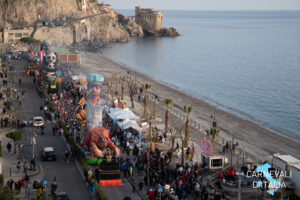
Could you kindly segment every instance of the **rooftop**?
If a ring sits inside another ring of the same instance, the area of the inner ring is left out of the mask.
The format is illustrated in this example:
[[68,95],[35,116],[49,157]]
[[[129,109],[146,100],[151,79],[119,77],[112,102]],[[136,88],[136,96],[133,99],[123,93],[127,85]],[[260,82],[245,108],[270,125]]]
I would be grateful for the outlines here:
[[288,163],[299,163],[300,165],[300,160],[290,155],[286,155],[274,154],[274,156]]

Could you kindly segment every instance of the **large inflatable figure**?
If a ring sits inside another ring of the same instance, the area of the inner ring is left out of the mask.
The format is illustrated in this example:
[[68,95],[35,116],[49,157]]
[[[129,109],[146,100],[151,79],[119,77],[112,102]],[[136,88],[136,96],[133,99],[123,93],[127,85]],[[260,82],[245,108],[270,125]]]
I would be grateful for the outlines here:
[[120,186],[122,183],[120,177],[120,168],[119,164],[118,159],[120,155],[120,151],[118,147],[110,140],[109,131],[102,126],[102,118],[103,110],[107,103],[100,97],[101,90],[101,86],[104,80],[103,76],[99,74],[92,74],[87,76],[88,86],[88,90],[87,97],[80,99],[78,105],[82,108],[76,116],[77,120],[81,120],[81,127],[84,128],[83,134],[81,140],[82,149],[86,156],[87,160],[89,164],[99,164],[100,174],[100,182],[99,182],[101,186]]
[[81,99],[78,104],[85,108],[79,111],[77,115],[77,119],[82,121],[82,128],[87,129],[84,132],[81,142],[84,148],[89,150],[95,157],[100,158],[106,157],[109,158],[114,157],[118,158],[120,155],[120,151],[118,147],[116,147],[112,141],[110,141],[109,131],[102,126],[102,119],[103,109],[106,103],[100,96],[101,90],[101,86],[104,80],[103,76],[99,74],[92,74],[87,76],[88,86],[88,93],[86,99]]

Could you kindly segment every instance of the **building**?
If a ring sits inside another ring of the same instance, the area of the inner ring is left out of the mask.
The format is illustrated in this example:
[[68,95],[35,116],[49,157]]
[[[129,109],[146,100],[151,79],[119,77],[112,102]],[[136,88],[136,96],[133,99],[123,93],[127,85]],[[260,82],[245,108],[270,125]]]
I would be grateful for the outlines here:
[[49,20],[37,20],[36,23],[36,27],[47,26],[48,26],[49,22]]
[[290,155],[286,155],[274,154],[273,157],[273,164],[279,167],[283,170],[288,171],[290,171],[291,175],[290,174],[291,178],[290,179],[294,182],[295,186],[295,192],[296,196],[300,197],[300,160]]
[[143,29],[146,29],[153,32],[157,31],[163,28],[162,24],[163,18],[163,14],[160,12],[158,12],[153,9],[145,9],[141,8],[138,6],[139,7],[135,7],[135,22],[143,27]]
[[4,29],[1,35],[1,37],[0,41],[3,43],[7,43],[14,42],[19,40],[23,37],[30,37],[33,31],[33,29]]

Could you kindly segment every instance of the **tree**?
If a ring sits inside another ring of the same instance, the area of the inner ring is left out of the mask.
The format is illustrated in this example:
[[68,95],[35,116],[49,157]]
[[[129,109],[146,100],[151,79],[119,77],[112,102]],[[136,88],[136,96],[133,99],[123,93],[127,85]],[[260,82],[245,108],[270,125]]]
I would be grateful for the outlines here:
[[179,133],[175,130],[174,126],[171,126],[169,129],[171,140],[171,152],[170,159],[170,163],[172,162],[173,152],[174,147],[175,145],[175,141],[178,135],[176,134]]
[[120,76],[121,88],[121,100],[124,100],[124,95],[125,87],[125,83],[126,77],[124,76]]
[[179,135],[180,139],[181,139],[182,147],[182,163],[181,163],[184,168],[185,165],[185,156],[184,145],[186,142],[188,138],[185,136],[187,135],[182,133],[184,128],[185,128],[186,125],[182,125],[184,126],[176,126],[175,128],[176,130],[176,134]]
[[152,130],[153,132],[152,125],[152,121],[154,118],[154,114],[153,112],[149,112],[147,109],[146,113],[146,117],[145,115],[147,121],[149,125],[149,141],[150,139],[149,144],[150,142],[150,140],[151,142],[153,137]]
[[131,107],[134,108],[134,95],[137,94],[138,91],[137,86],[136,79],[132,76],[128,77],[128,79],[127,83],[128,83],[129,94],[131,102]]
[[20,140],[22,137],[21,132],[18,130],[14,131],[13,131],[6,134],[6,137],[12,140],[13,140],[14,144],[14,153],[16,153],[16,141]]
[[118,94],[118,87],[119,79],[116,73],[113,73],[112,76],[112,81],[115,86],[115,94]]
[[142,87],[144,91],[145,95],[144,96],[144,116],[146,116],[147,110],[147,105],[148,101],[147,103],[148,97],[148,91],[151,87],[151,85],[146,83],[147,84],[142,85]]
[[186,139],[184,145],[184,147],[187,147],[188,146],[188,142],[190,133],[190,119],[189,117],[192,110],[192,106],[190,105],[186,105],[188,106],[184,106],[184,112],[187,113],[187,117],[185,125],[185,135]]
[[208,131],[208,129],[205,130],[207,134],[207,135],[209,138],[211,142],[212,146],[212,153],[214,150],[214,142],[218,135],[220,131],[220,130],[214,127],[211,127]]
[[164,102],[166,106],[165,121],[165,134],[169,133],[168,132],[169,115],[169,107],[171,106],[172,102],[172,98],[166,98],[164,101]]

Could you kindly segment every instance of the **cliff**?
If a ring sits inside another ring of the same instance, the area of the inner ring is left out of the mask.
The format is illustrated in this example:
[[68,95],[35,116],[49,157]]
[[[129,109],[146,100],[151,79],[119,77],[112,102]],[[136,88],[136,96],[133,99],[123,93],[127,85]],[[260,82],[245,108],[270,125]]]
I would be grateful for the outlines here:
[[40,18],[41,19],[47,19],[52,20],[56,18],[62,17],[69,16],[77,17],[84,14],[80,9],[80,6],[76,0],[54,0],[56,1],[50,0],[0,0],[0,28],[9,25],[13,28],[33,26],[36,20]]
[[[143,15],[145,11],[140,9],[142,19],[136,18],[135,22],[132,18],[121,15],[114,11],[109,4],[98,4],[97,1],[87,0],[0,0],[0,30],[10,26],[13,29],[21,29],[30,27],[34,27],[38,19],[40,24],[42,20],[47,20],[48,25],[40,25],[30,32],[30,36],[40,40],[50,39],[54,42],[68,45],[74,43],[85,41],[115,42],[126,42],[130,41],[130,36],[136,36],[143,37],[144,35],[165,36],[174,36],[178,34],[176,29],[166,29],[161,27],[162,15],[159,13],[153,22],[152,17],[145,19]],[[15,38],[8,38],[12,35],[19,34],[20,30],[9,34],[7,30],[5,34],[5,41],[15,40]],[[143,27],[146,24],[148,28]]]

